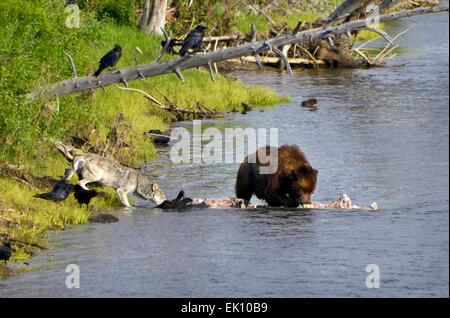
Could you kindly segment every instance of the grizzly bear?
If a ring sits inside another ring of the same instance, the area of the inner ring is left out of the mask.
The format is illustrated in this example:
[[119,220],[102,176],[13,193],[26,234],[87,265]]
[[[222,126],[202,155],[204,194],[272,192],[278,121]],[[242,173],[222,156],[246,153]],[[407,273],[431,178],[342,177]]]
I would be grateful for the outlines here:
[[[249,201],[254,193],[260,199],[265,200],[269,206],[297,207],[301,204],[309,204],[313,193],[316,187],[318,171],[310,165],[302,151],[295,145],[284,145],[278,148],[268,146],[261,148],[254,154],[246,157],[238,170],[235,189],[237,198],[243,199]],[[270,165],[272,160],[277,160],[276,170],[268,175],[264,173],[262,168]],[[264,149],[265,147],[266,158],[260,158],[260,155],[264,156]]]

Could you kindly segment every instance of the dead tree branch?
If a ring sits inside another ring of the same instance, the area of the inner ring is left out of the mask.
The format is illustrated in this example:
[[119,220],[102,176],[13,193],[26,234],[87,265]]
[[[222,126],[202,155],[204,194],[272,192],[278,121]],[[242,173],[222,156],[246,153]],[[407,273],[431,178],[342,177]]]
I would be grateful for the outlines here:
[[85,153],[76,148],[69,145],[64,144],[61,142],[57,140],[51,140],[53,143],[56,149],[61,152],[66,159],[70,162],[72,162],[73,161],[75,156],[79,156],[84,154]]
[[[161,30],[163,33],[165,37],[166,42],[162,50],[159,55],[158,55],[154,61],[154,63],[160,62],[159,61],[165,53],[169,47],[170,46],[170,42],[172,34],[172,32],[171,31],[169,36],[163,27]],[[137,66],[137,63],[136,64]]]
[[77,72],[75,67],[74,62],[70,54],[67,53],[63,51],[63,52],[68,58],[71,64],[72,69],[74,74],[74,78],[75,78],[79,77],[77,76]]
[[[108,86],[116,83],[132,81],[137,79],[156,76],[165,74],[174,73],[183,81],[184,81],[180,71],[187,69],[210,64],[243,56],[254,55],[257,60],[259,60],[258,54],[268,50],[268,45],[271,47],[281,47],[303,41],[328,38],[332,35],[336,37],[341,34],[345,34],[350,31],[364,29],[375,22],[375,17],[367,19],[355,20],[350,22],[335,26],[316,28],[297,33],[280,36],[268,40],[254,41],[233,47],[220,50],[202,55],[193,55],[181,57],[176,59],[158,63],[153,63],[142,65],[137,65],[121,69],[111,72],[104,72],[98,78],[91,76],[73,78],[46,86],[37,88],[31,91],[28,95],[28,101],[32,100],[40,96],[50,98],[76,93],[91,89]],[[422,8],[386,14],[377,17],[377,22],[386,22],[407,17],[424,14],[448,11],[448,6],[441,6],[437,7]]]
[[368,25],[365,29],[372,32],[376,33],[385,39],[388,43],[392,44],[392,41],[386,33],[373,27],[370,27]]
[[[154,103],[156,108],[162,110],[169,112],[175,116],[179,120],[183,120],[184,118],[183,114],[192,115],[195,117],[204,118],[210,118],[225,117],[225,115],[221,113],[212,111],[203,106],[204,110],[199,107],[201,110],[187,109],[176,107],[176,105],[166,106],[157,100],[147,93],[141,90],[133,88],[128,88],[116,86],[120,89],[138,92],[144,95],[144,97]],[[196,104],[199,105],[199,103]]]
[[7,241],[19,244],[23,246],[24,245],[32,246],[38,248],[42,250],[47,250],[47,247],[44,246],[37,243],[31,242],[27,242],[14,238],[10,237],[8,234],[4,233],[0,233],[0,235],[4,241],[6,239]]
[[265,17],[268,22],[273,26],[271,27],[278,28],[277,24],[270,18],[261,10],[256,6],[250,5],[249,6],[250,8],[256,11],[264,17]]

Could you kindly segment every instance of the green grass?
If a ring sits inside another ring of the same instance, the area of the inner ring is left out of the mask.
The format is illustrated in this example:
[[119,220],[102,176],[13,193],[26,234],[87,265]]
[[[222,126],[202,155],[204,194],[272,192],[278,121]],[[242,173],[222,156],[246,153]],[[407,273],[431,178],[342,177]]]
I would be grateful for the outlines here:
[[[279,26],[287,24],[292,28],[296,26],[299,20],[303,20],[303,23],[308,22],[313,22],[317,20],[326,18],[331,11],[322,9],[311,12],[302,12],[290,11],[290,14],[286,14],[281,11],[266,12],[264,13]],[[248,11],[239,13],[236,18],[233,27],[233,31],[243,33],[248,33],[253,23],[257,32],[267,32],[271,29],[271,25],[266,18],[258,13]],[[356,41],[367,41],[380,36],[373,32],[366,30],[361,30],[358,34]],[[335,9],[342,1],[336,1],[332,3],[328,0],[329,8]],[[383,29],[386,25],[382,23],[375,26],[378,28]]]
[[[251,24],[255,24],[255,30],[258,32],[267,32],[271,29],[271,25],[265,17],[259,14],[252,12],[241,12],[235,20],[233,28],[235,32],[245,33],[249,33],[251,28]],[[320,17],[324,16],[317,12],[307,12],[303,13],[297,12],[291,12],[291,14],[287,15],[281,12],[278,11],[274,12],[267,12],[266,15],[275,22],[278,26],[282,26],[286,23],[293,28],[295,27],[300,19],[304,22],[310,21],[314,21]]]
[[[372,40],[372,39],[380,37],[380,35],[374,32],[367,30],[361,30],[358,34],[357,39],[356,37],[356,42]],[[382,30],[385,28],[386,24],[384,23],[381,23],[371,26],[374,27],[380,30]]]

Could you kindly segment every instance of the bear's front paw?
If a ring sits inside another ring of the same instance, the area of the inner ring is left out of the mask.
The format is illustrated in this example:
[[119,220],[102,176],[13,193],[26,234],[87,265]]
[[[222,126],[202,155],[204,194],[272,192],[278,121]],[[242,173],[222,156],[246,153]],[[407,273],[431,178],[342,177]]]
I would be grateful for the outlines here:
[[290,208],[294,207],[294,208],[299,206],[300,202],[299,200],[292,199],[288,199],[286,200],[285,201],[284,207],[285,206]]

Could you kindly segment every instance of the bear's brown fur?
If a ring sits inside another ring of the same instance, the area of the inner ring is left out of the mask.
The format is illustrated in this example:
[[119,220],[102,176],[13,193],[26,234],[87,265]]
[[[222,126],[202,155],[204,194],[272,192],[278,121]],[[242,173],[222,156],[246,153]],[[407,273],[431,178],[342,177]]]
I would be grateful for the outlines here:
[[[295,145],[284,145],[278,148],[265,147],[267,157],[271,152],[270,160],[274,160],[276,155],[278,162],[275,173],[269,174],[264,174],[260,172],[260,167],[269,166],[270,162],[263,163],[259,160],[258,151],[252,155],[257,157],[253,164],[249,162],[249,156],[247,156],[238,170],[235,189],[237,198],[240,198],[249,201],[254,193],[260,199],[265,200],[269,206],[275,206],[296,207],[300,204],[305,204],[310,203],[311,197],[316,187],[318,171],[310,165],[302,151]],[[259,150],[264,152],[264,147]]]

